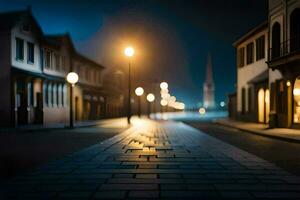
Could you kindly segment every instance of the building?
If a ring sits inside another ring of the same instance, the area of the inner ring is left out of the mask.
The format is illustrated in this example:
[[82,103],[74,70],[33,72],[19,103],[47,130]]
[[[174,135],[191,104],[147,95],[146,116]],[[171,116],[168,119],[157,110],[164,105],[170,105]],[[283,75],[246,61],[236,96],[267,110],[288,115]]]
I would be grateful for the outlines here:
[[[22,11],[4,13],[0,14],[0,42],[1,46],[0,57],[0,89],[1,93],[0,100],[0,125],[4,126],[8,126],[32,124],[46,124],[62,123],[67,124],[69,121],[69,86],[65,79],[66,75],[71,71],[76,71],[79,75],[79,81],[75,88],[74,95],[75,101],[74,105],[75,115],[75,120],[93,120],[107,117],[106,113],[107,105],[113,105],[117,104],[118,108],[123,109],[119,102],[115,103],[115,99],[117,94],[113,97],[109,96],[110,93],[116,91],[105,91],[103,84],[103,66],[83,56],[77,52],[69,35],[68,34],[58,35],[45,35],[31,13],[30,9]],[[109,116],[112,117],[117,116],[114,114]]]
[[236,101],[237,119],[245,121],[264,123],[269,123],[269,104],[270,100],[269,83],[269,71],[268,66],[266,63],[267,59],[268,45],[268,24],[269,23],[265,22],[251,30],[235,42],[233,45],[236,49],[237,59],[237,94]]
[[269,0],[269,10],[268,19],[269,23],[268,26],[270,38],[269,43],[269,51],[267,64],[271,70],[280,72],[275,76],[270,77],[271,99],[271,125],[277,127],[300,128],[300,0]]
[[213,77],[212,68],[212,60],[210,55],[209,54],[208,59],[206,73],[206,78],[205,82],[203,86],[203,104],[205,108],[210,109],[214,109],[215,107],[215,89]]

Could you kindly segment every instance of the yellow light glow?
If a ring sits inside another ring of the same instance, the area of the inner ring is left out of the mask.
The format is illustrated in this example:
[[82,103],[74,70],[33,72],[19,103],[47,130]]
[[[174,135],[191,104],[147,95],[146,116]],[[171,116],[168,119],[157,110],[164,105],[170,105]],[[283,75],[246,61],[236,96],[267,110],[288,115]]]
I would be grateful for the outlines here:
[[258,100],[258,120],[260,123],[264,123],[265,111],[265,92],[263,88],[261,88],[258,93],[258,98],[257,96]]
[[163,106],[167,106],[168,104],[168,102],[164,99],[163,98],[160,102],[161,105]]
[[152,102],[156,99],[155,98],[154,94],[150,93],[149,93],[146,98],[147,98],[147,101]]
[[134,54],[134,49],[132,47],[128,47],[124,50],[124,54],[128,57],[132,57]]
[[290,87],[291,86],[291,82],[289,81],[286,82],[287,87]]
[[141,87],[139,87],[135,89],[135,94],[138,96],[142,96],[144,92],[144,89]]
[[206,111],[205,108],[200,108],[199,111],[200,114],[203,115],[207,112]]
[[77,83],[79,79],[78,74],[74,72],[69,72],[71,73],[68,73],[66,78],[69,83],[73,85]]
[[170,98],[170,94],[166,93],[168,94],[161,94],[161,96],[164,100],[168,100]]
[[168,88],[168,83],[167,82],[164,82],[160,83],[160,88],[163,90],[167,90]]
[[300,88],[295,88],[293,91],[294,96],[299,96],[300,94]]

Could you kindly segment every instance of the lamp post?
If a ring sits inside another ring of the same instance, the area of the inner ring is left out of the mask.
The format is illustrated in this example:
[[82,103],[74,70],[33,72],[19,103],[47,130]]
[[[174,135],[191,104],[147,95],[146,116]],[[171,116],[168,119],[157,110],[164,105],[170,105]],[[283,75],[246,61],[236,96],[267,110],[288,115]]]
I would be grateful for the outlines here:
[[74,88],[76,83],[77,83],[79,78],[77,73],[73,72],[69,72],[71,73],[68,73],[66,78],[68,83],[70,84],[70,124],[70,128],[73,128],[74,127],[73,116],[73,88]]
[[138,115],[140,119],[141,117],[141,96],[143,95],[144,91],[145,90],[141,87],[137,87],[139,88],[136,88],[135,93],[138,97]]
[[131,116],[131,59],[130,59],[134,54],[134,49],[131,47],[127,47],[124,51],[125,57],[126,55],[129,59],[128,72],[128,105],[127,120],[128,124],[132,123],[130,122]]
[[149,93],[146,98],[147,98],[148,104],[148,118],[150,118],[151,108],[151,104],[155,99],[155,98],[154,94],[150,93]]

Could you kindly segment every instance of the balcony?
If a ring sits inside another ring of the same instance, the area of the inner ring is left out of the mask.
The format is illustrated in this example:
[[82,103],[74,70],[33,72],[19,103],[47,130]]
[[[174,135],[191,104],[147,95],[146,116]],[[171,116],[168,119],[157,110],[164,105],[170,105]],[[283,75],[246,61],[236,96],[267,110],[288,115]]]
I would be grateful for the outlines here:
[[290,39],[283,42],[275,47],[269,49],[268,61],[269,67],[273,68],[277,68],[281,66],[281,65],[285,65],[290,63],[294,63],[296,61],[300,62],[300,37],[298,37],[296,38]]

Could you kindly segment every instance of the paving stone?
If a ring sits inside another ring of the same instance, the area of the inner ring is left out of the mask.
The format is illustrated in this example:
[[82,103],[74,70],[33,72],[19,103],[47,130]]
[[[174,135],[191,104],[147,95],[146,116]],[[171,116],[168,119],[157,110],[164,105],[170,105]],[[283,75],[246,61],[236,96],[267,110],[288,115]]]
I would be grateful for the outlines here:
[[158,185],[156,184],[105,184],[100,187],[100,190],[158,190]]
[[121,199],[125,198],[126,194],[126,191],[113,191],[115,192],[107,191],[99,191],[94,194],[93,199]]
[[157,178],[157,174],[138,174],[137,173],[136,178],[142,178],[153,179]]
[[291,199],[299,199],[300,178],[287,173],[276,166],[257,157],[181,123],[173,122],[157,122],[145,120],[145,126],[135,126],[114,137],[70,155],[60,160],[41,166],[35,171],[17,177],[10,181],[2,188],[11,199],[114,199],[213,199],[266,199],[270,198]]
[[158,198],[159,196],[159,192],[157,191],[130,191],[129,194],[129,198],[144,198],[142,199],[146,198],[144,199],[153,198]]

